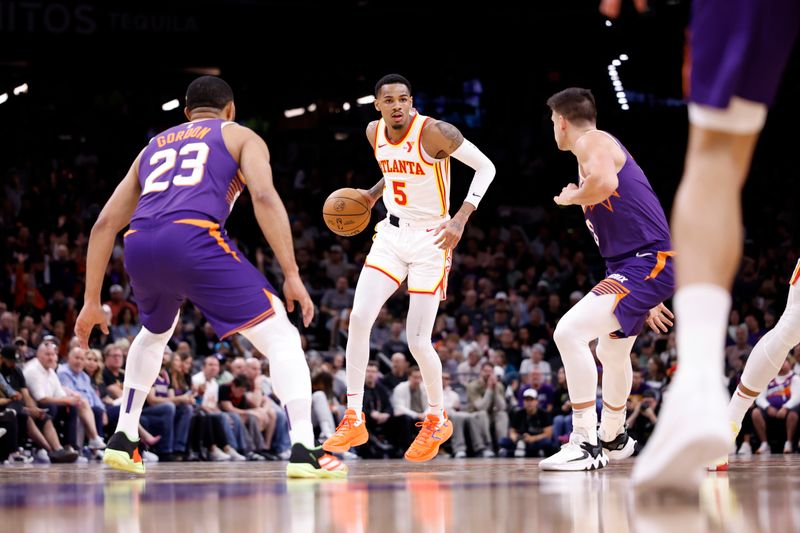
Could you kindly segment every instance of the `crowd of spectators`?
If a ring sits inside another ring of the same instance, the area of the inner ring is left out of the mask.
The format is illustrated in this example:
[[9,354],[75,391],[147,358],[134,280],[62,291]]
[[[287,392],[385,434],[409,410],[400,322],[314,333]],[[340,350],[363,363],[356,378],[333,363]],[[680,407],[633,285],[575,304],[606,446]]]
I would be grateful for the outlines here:
[[[114,185],[117,163],[102,165],[98,156],[83,150],[75,158],[54,158],[45,165],[28,161],[4,170],[0,202],[1,269],[0,274],[0,344],[4,345],[0,387],[0,461],[72,461],[97,457],[118,416],[126,353],[140,326],[135,295],[124,269],[122,238],[115,245],[102,288],[110,334],[94,330],[88,352],[77,347],[71,333],[82,302],[88,236],[91,226]],[[546,456],[569,438],[571,410],[561,358],[551,336],[562,315],[604,277],[603,263],[578,210],[562,210],[543,202],[492,202],[489,197],[468,225],[455,253],[446,301],[442,301],[432,340],[443,364],[446,404],[456,432],[447,449],[455,457]],[[140,434],[150,451],[149,460],[257,460],[285,458],[289,446],[286,416],[271,388],[268,361],[239,335],[221,341],[199,311],[187,302],[164,357],[164,365],[143,412]],[[312,375],[314,424],[321,440],[333,433],[346,405],[345,366],[348,320],[358,275],[370,246],[371,230],[350,239],[328,233],[317,213],[329,191],[339,186],[370,186],[378,173],[352,168],[336,180],[325,176],[322,168],[300,166],[290,147],[281,147],[273,154],[276,181],[290,216],[297,260],[303,279],[317,307],[314,323],[300,331]],[[788,278],[797,259],[796,213],[781,210],[781,203],[761,209],[749,227],[746,254],[735,282],[724,377],[733,388],[752,347],[774,324],[785,306]],[[425,416],[425,389],[405,339],[405,284],[381,311],[372,332],[364,404],[371,440],[357,452],[368,457],[400,457],[414,435],[414,424]],[[635,381],[628,405],[628,429],[643,446],[653,429],[676,362],[674,334],[645,333],[638,339],[631,354]],[[245,193],[227,223],[230,238],[275,287],[281,287],[280,269],[259,232]],[[759,403],[759,412],[743,434],[748,447],[752,436],[762,452],[774,419],[782,421],[788,451],[795,448],[798,397],[777,406]],[[792,377],[800,350],[796,349],[783,376]],[[377,206],[374,221],[383,216]]]

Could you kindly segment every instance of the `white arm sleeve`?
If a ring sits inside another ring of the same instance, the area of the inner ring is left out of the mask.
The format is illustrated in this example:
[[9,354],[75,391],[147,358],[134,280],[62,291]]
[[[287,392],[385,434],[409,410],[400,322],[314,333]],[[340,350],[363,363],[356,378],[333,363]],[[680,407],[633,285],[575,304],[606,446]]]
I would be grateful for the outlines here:
[[484,154],[472,143],[465,138],[461,145],[449,155],[469,166],[476,171],[471,183],[467,196],[464,201],[470,203],[477,209],[478,205],[485,194],[495,175],[496,171],[495,167],[491,160]]

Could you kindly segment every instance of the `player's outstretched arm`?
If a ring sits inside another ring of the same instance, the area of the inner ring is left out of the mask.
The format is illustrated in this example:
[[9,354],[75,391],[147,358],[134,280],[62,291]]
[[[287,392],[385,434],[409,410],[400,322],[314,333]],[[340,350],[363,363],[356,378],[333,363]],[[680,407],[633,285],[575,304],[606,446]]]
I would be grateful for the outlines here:
[[437,159],[451,156],[474,169],[475,173],[465,200],[458,212],[454,215],[452,219],[444,223],[437,229],[435,234],[439,236],[436,243],[442,249],[451,249],[455,247],[461,238],[466,223],[473,211],[475,211],[494,178],[496,171],[494,164],[472,143],[464,138],[460,131],[455,126],[443,121],[436,121],[425,126],[422,143],[427,153],[434,154]]
[[308,326],[313,318],[314,306],[300,278],[294,254],[293,243],[288,216],[284,205],[274,186],[269,153],[266,143],[260,137],[250,130],[242,128],[238,135],[244,136],[240,156],[240,167],[251,193],[256,219],[280,265],[285,277],[283,289],[288,311],[294,311],[294,301],[299,301],[302,310],[304,325]]
[[83,349],[88,348],[88,339],[93,327],[99,324],[104,334],[109,334],[100,300],[102,284],[107,264],[111,255],[117,233],[129,224],[136,207],[141,191],[138,179],[138,170],[141,152],[102,210],[91,231],[88,244],[86,282],[83,307],[76,321],[75,332]]

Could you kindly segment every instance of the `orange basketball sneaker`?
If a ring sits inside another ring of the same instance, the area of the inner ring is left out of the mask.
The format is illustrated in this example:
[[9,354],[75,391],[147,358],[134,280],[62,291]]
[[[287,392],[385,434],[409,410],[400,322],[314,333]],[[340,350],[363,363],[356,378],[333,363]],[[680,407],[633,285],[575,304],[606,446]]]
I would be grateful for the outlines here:
[[445,412],[445,422],[440,426],[439,424],[440,420],[438,416],[432,414],[428,414],[423,422],[417,422],[416,426],[421,428],[417,436],[405,454],[405,459],[412,462],[422,462],[430,460],[436,456],[440,446],[452,436],[453,430],[452,424]]
[[362,412],[362,420],[360,423],[354,409],[347,409],[344,417],[339,424],[334,435],[327,439],[322,446],[325,451],[336,453],[342,453],[347,451],[353,446],[357,446],[366,443],[369,437],[367,432],[364,414]]

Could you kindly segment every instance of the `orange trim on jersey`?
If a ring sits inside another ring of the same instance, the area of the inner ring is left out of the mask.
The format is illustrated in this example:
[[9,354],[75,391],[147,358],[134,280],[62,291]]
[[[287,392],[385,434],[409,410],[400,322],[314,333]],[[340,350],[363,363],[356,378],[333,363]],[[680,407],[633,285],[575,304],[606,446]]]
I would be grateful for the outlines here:
[[239,178],[243,185],[246,185],[247,183],[245,178],[241,170],[237,170],[237,177]]
[[657,254],[657,259],[656,264],[653,268],[649,275],[644,280],[655,279],[659,275],[666,265],[667,258],[675,256],[675,251],[658,251]]
[[444,254],[444,260],[442,276],[432,290],[415,289],[409,288],[407,292],[417,294],[434,294],[441,289],[442,293],[442,299],[446,299],[444,297],[446,292],[447,280],[451,255],[453,251],[449,250]]
[[795,285],[800,277],[800,262],[799,260],[795,270],[792,275],[790,279],[790,285]]
[[135,233],[139,231],[138,230],[130,229],[124,233],[123,238]]
[[382,273],[387,276],[398,284],[398,288],[401,284],[401,282],[398,278],[387,271],[377,266],[366,263],[365,262],[365,267],[371,268],[376,270]]
[[450,156],[449,156],[444,159],[445,168],[445,176],[446,184],[449,185],[450,177]]
[[[412,119],[411,123],[410,123],[407,131],[401,139],[396,143],[392,142],[388,135],[387,135],[385,130],[384,132],[384,136],[387,141],[387,143],[393,146],[398,146],[405,142],[406,139],[409,135],[412,130],[416,120],[419,114],[415,114]],[[386,128],[385,121],[384,122],[384,128]]]
[[592,288],[591,292],[599,296],[609,294],[616,295],[616,300],[612,309],[612,311],[616,309],[616,307],[622,299],[630,293],[630,290],[615,280],[607,278],[597,284],[596,286]]
[[422,161],[429,166],[433,166],[437,164],[437,160],[432,163],[427,161],[422,145],[422,133],[428,120],[431,118],[427,116],[420,129],[420,133],[419,137],[417,141],[419,156]]
[[270,307],[270,309],[268,309],[259,315],[244,324],[233,329],[221,336],[220,340],[224,339],[243,330],[253,326],[272,316],[275,312],[274,308]]
[[381,129],[381,124],[384,124],[384,128],[385,126],[385,121],[381,118],[376,126],[375,130],[373,146],[373,151],[376,158],[377,160],[377,154],[379,137],[379,133]]
[[178,224],[186,224],[208,229],[209,235],[216,240],[217,243],[226,253],[231,254],[236,261],[242,263],[236,252],[232,250],[222,237],[221,233],[219,229],[219,224],[207,220],[199,219],[181,219],[172,222]]
[[441,216],[443,216],[447,213],[446,200],[446,191],[441,171],[441,162],[440,162],[433,166],[435,172],[440,201],[442,209]]

